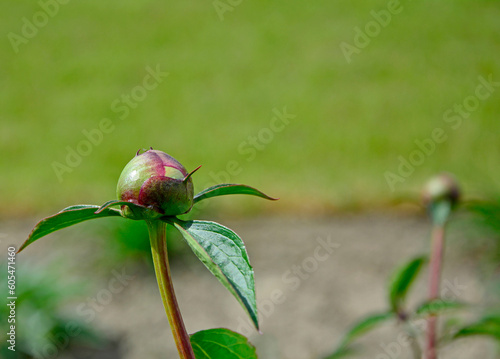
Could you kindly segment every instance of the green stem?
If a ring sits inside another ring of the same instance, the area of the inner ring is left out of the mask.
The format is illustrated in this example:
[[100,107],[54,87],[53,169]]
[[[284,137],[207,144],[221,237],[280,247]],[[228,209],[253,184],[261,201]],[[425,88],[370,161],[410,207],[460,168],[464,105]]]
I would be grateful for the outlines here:
[[[432,243],[429,278],[429,300],[433,300],[439,298],[439,289],[441,270],[444,248],[444,224],[435,224],[432,234]],[[437,316],[433,315],[428,318],[427,337],[427,348],[426,355],[427,359],[437,359],[436,349],[437,345],[436,338]]]
[[405,322],[406,326],[406,331],[409,337],[414,359],[421,359],[422,357],[422,352],[421,347],[418,340],[418,334],[416,330],[413,326],[410,321],[406,320]]
[[167,254],[166,235],[166,223],[158,220],[153,221],[146,221],[148,226],[153,259],[157,281],[165,310],[170,324],[175,342],[181,359],[195,359],[195,357],[190,342],[189,336],[185,328],[181,313],[176,299],[171,276]]

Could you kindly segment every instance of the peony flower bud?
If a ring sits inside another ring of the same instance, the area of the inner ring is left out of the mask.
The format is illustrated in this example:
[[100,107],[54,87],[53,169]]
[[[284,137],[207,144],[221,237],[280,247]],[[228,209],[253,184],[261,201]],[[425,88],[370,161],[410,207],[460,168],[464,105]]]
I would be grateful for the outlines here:
[[[118,181],[117,190],[117,195],[120,200],[130,202],[151,209],[156,212],[155,217],[180,215],[189,212],[193,205],[193,186],[191,175],[194,171],[189,174],[186,170],[177,160],[165,153],[151,149],[141,154],[138,151],[136,155],[125,167],[122,172]],[[131,210],[126,206],[122,206],[123,213],[126,217],[135,218]]]
[[439,202],[443,200],[449,201],[449,203],[453,206],[457,203],[460,196],[460,192],[458,184],[455,178],[451,174],[447,173],[442,173],[434,177],[429,180],[424,188],[423,195],[423,201],[426,206]]

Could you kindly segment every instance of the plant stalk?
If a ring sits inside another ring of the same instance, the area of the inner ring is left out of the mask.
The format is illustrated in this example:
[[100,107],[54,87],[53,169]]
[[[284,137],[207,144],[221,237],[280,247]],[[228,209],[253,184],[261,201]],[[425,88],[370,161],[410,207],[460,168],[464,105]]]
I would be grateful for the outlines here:
[[166,223],[158,220],[146,221],[148,226],[153,260],[157,280],[159,289],[163,303],[170,325],[175,342],[181,359],[195,359],[188,334],[185,328],[181,313],[177,302],[172,281],[167,254],[166,233]]
[[[434,300],[439,298],[439,290],[444,247],[444,223],[435,224],[432,233],[431,256],[430,261],[429,284],[429,300]],[[437,343],[436,337],[437,325],[437,315],[432,315],[428,318],[427,331],[427,342],[426,359],[436,359],[437,357],[436,351]]]
[[407,320],[405,321],[406,331],[409,337],[414,359],[421,359],[422,357],[422,349],[419,343],[418,338],[418,334],[414,327],[413,326],[410,321]]

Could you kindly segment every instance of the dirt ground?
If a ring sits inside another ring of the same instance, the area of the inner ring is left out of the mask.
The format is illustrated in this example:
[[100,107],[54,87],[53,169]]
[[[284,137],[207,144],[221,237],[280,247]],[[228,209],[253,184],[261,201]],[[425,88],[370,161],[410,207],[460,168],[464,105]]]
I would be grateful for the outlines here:
[[[387,306],[385,287],[389,276],[395,266],[427,251],[429,227],[426,219],[418,216],[399,216],[388,214],[358,214],[316,219],[306,218],[260,218],[248,220],[220,220],[223,224],[235,230],[245,241],[255,274],[262,335],[253,330],[244,312],[236,301],[203,266],[191,257],[176,259],[172,264],[174,284],[188,331],[193,332],[207,328],[226,327],[249,336],[256,345],[261,359],[319,359],[331,352],[349,326],[366,314],[385,310]],[[121,273],[123,287],[103,304],[91,319],[92,324],[112,337],[120,338],[120,349],[123,359],[161,358],[176,358],[176,352],[153,274],[131,265],[95,267],[91,258],[99,253],[102,238],[88,238],[80,229],[76,229],[61,231],[19,255],[19,265],[37,266],[57,261],[73,264],[61,276],[83,278],[92,285],[89,296],[64,308],[68,314],[90,319],[90,314],[76,308],[85,306],[89,298],[102,296],[102,290],[109,286],[109,280]],[[460,246],[461,239],[453,238],[448,244],[441,293],[443,297],[481,304],[485,295],[484,285],[479,281],[474,262],[468,260]],[[404,329],[396,324],[388,324],[360,341],[364,348],[354,358],[392,359],[397,358],[412,358],[411,348],[401,338]],[[489,340],[473,338],[460,340],[441,350],[440,359],[471,358],[498,359],[498,349]],[[2,222],[2,249],[11,244],[20,244],[35,221]],[[425,299],[425,271],[411,293],[411,305],[415,305]]]

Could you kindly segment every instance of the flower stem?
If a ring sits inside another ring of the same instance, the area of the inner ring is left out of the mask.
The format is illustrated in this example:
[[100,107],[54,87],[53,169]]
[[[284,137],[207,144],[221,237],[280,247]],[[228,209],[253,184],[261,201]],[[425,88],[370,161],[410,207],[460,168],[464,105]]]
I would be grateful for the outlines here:
[[154,266],[159,289],[165,309],[172,331],[173,336],[181,359],[195,359],[195,357],[190,342],[189,336],[185,328],[181,313],[176,298],[172,281],[167,254],[166,235],[166,223],[158,220],[153,221],[146,221],[148,226]]
[[414,359],[421,359],[422,357],[422,350],[418,340],[418,334],[416,330],[413,326],[410,321],[406,320],[405,322],[406,326],[406,331],[409,337]]
[[[444,224],[435,224],[432,233],[432,245],[430,262],[429,283],[429,300],[433,300],[439,298],[439,290],[441,270],[444,248]],[[436,337],[437,317],[435,315],[431,315],[428,320],[427,331],[427,344],[426,359],[437,359],[436,348],[437,344]]]

